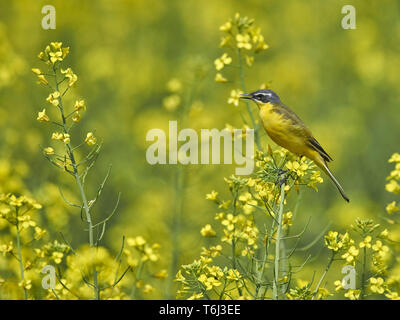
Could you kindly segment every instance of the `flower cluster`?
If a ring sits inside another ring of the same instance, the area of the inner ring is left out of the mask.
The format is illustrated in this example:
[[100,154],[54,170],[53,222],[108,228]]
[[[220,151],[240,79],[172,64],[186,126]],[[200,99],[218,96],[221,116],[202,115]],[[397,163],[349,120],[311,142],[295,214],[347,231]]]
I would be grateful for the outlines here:
[[[70,67],[63,69],[61,64],[69,53],[69,47],[63,47],[62,42],[53,42],[46,47],[44,51],[40,52],[38,56],[40,60],[46,63],[48,70],[44,71],[38,68],[33,68],[32,71],[39,79],[39,83],[44,85],[49,88],[50,92],[46,100],[52,107],[56,107],[60,114],[60,122],[53,121],[45,108],[38,112],[37,121],[47,123],[53,123],[62,128],[61,132],[57,131],[52,133],[51,140],[57,140],[62,142],[67,145],[67,149],[72,149],[71,144],[71,130],[74,124],[80,122],[82,118],[82,112],[86,111],[86,103],[84,99],[78,99],[70,109],[63,104],[63,98],[70,88],[74,86],[78,80],[78,76],[74,73]],[[62,168],[66,167],[64,156],[60,156],[56,154],[53,147],[47,147],[42,150],[50,161]],[[97,140],[93,133],[88,132],[85,141],[87,145],[92,146],[97,144]],[[53,85],[46,75],[51,75],[54,81]],[[70,126],[68,120],[72,122]]]
[[[179,297],[184,297],[191,299],[212,298],[229,299],[266,298],[268,288],[273,287],[275,280],[268,279],[268,274],[273,277],[274,269],[267,267],[274,257],[267,253],[277,240],[279,226],[277,222],[280,206],[286,204],[286,198],[292,189],[297,189],[302,185],[307,185],[313,189],[317,183],[323,182],[313,164],[304,158],[300,159],[280,148],[274,151],[270,147],[268,153],[256,152],[256,171],[252,176],[246,177],[232,176],[224,179],[231,194],[231,199],[223,199],[217,191],[213,190],[204,197],[215,204],[218,211],[215,216],[220,225],[206,224],[200,231],[201,235],[216,243],[202,250],[200,258],[189,265],[184,265],[176,276],[176,281],[180,283]],[[323,299],[331,295],[325,288],[319,288],[315,294],[308,289],[302,288],[292,288],[287,297],[291,299],[304,297],[306,290],[308,296]],[[281,209],[281,232],[288,234],[293,224],[294,216],[293,211]],[[232,265],[219,266],[219,256],[229,256]],[[278,283],[283,286],[288,284],[290,274],[283,274]],[[341,241],[341,248],[346,241],[345,237]],[[281,199],[283,186],[285,199]],[[266,229],[266,220],[270,226],[269,230]],[[332,246],[338,246],[332,238]],[[260,230],[259,224],[264,224],[264,228]],[[261,223],[258,219],[267,219]],[[242,267],[248,265],[248,270]],[[260,291],[261,286],[265,288]]]
[[0,218],[6,219],[10,223],[14,225],[20,224],[23,229],[30,227],[34,227],[37,225],[31,220],[31,216],[29,213],[42,208],[41,204],[40,204],[35,200],[29,197],[23,195],[19,196],[9,193],[11,194],[0,194]]
[[213,261],[211,257],[207,255],[202,255],[200,260],[196,260],[191,264],[182,266],[174,280],[180,284],[180,288],[178,291],[178,297],[186,296],[187,300],[196,300],[204,298],[235,299],[246,299],[247,295],[241,295],[237,296],[236,289],[238,288],[242,288],[246,285],[243,277],[238,270],[226,267],[222,268],[216,265],[212,265],[211,262]]
[[181,95],[183,87],[182,82],[178,79],[176,78],[172,78],[167,84],[167,90],[169,94],[169,95],[164,98],[162,103],[164,108],[168,111],[175,111],[180,105],[182,100]]
[[[345,265],[353,266],[361,276],[358,288],[353,288],[347,289],[344,296],[351,300],[363,299],[368,295],[367,288],[371,294],[385,294],[387,297],[395,293],[387,284],[386,276],[391,257],[389,247],[384,243],[388,240],[389,234],[387,229],[382,229],[380,225],[373,222],[373,220],[364,220],[357,218],[354,225],[351,225],[351,231],[341,234],[335,231],[330,231],[325,237],[325,245],[332,253],[333,258],[338,255],[343,260]],[[336,280],[334,283],[336,292],[345,290],[344,285],[341,280]],[[367,256],[372,258],[367,260]],[[369,273],[373,275],[368,277]],[[359,238],[358,242],[355,238]]]
[[[398,153],[394,153],[388,161],[389,163],[393,163],[395,164],[395,168],[390,173],[390,174],[387,178],[388,182],[385,187],[386,191],[387,191],[394,194],[398,194],[400,191],[400,186],[398,182],[400,179],[400,154]],[[396,201],[393,201],[386,206],[386,211],[390,214],[396,213],[400,211],[400,209]]]
[[[247,66],[252,66],[254,59],[254,54],[264,51],[268,49],[268,45],[267,45],[259,27],[254,26],[254,19],[250,19],[247,17],[241,17],[239,13],[236,13],[234,17],[230,19],[219,28],[224,33],[220,43],[220,47],[225,48],[237,55],[239,60],[239,64],[241,63],[242,55]],[[221,83],[225,83],[229,81],[221,72],[225,67],[231,65],[234,59],[225,51],[221,56],[214,61],[215,67],[217,71],[215,78],[215,81]],[[232,103],[237,107],[237,100],[235,97],[241,90],[233,90],[228,103]]]
[[[10,194],[0,194],[0,222],[6,221],[10,231],[0,240],[0,253],[8,260],[7,263],[11,272],[10,278],[0,280],[3,286],[7,286],[7,290],[14,291],[19,287],[24,294],[26,300],[29,298],[29,293],[33,288],[33,282],[39,273],[41,264],[37,263],[35,253],[38,249],[32,248],[32,244],[36,243],[46,235],[47,231],[38,226],[37,217],[33,218],[33,213],[43,206],[29,196]],[[16,281],[12,276],[16,276],[20,280]],[[31,244],[29,247],[25,244]],[[17,292],[15,296],[19,296]]]
[[317,300],[324,300],[333,295],[325,288],[319,288],[315,293],[312,289],[311,286],[312,282],[304,281],[298,278],[297,282],[297,286],[293,288],[290,288],[286,295],[289,300],[310,300],[314,298]]

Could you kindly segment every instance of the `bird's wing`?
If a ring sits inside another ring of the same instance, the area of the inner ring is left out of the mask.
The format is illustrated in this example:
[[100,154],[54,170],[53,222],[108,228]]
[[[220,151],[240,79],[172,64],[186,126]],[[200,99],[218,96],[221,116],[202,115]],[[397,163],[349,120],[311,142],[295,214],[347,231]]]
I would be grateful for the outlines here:
[[333,161],[333,160],[313,136],[311,132],[296,113],[291,110],[288,106],[282,104],[275,107],[274,111],[282,115],[284,119],[291,121],[293,125],[293,129],[297,130],[299,135],[303,135],[307,140],[308,146],[318,152],[326,162]]
[[309,144],[309,146],[318,152],[326,162],[333,161],[333,160],[328,154],[322,147],[315,138],[312,137],[312,138],[308,140]]

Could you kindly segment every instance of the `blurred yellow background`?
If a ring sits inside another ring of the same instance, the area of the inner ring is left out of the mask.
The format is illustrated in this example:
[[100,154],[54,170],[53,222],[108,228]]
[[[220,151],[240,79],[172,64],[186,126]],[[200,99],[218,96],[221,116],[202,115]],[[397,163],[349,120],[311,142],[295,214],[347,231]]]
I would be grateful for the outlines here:
[[[299,246],[309,244],[331,221],[331,228],[345,231],[356,217],[372,218],[378,223],[391,196],[384,191],[385,179],[391,169],[387,161],[391,154],[399,150],[400,120],[399,112],[400,58],[400,1],[350,1],[357,11],[357,30],[344,30],[341,25],[343,1],[255,1],[224,0],[220,1],[98,0],[51,1],[56,9],[56,30],[43,30],[41,8],[50,1],[16,0],[0,2],[0,192],[30,193],[45,207],[40,213],[43,223],[56,239],[61,231],[76,245],[86,241],[85,232],[73,233],[84,228],[78,212],[66,206],[60,197],[57,185],[63,185],[64,192],[71,198],[76,197],[70,179],[48,164],[39,147],[48,145],[52,129],[36,122],[37,111],[42,110],[47,92],[37,85],[30,68],[40,65],[36,56],[50,41],[61,41],[72,49],[66,63],[80,76],[72,95],[85,98],[88,109],[76,134],[82,136],[91,129],[103,143],[102,152],[94,170],[90,175],[90,192],[94,193],[97,185],[101,182],[109,164],[113,166],[110,178],[100,203],[96,205],[94,216],[98,220],[112,211],[118,192],[122,193],[119,209],[109,225],[103,245],[118,252],[122,236],[142,235],[147,239],[161,244],[162,263],[170,275],[152,298],[174,297],[172,256],[175,251],[177,265],[189,263],[195,259],[206,242],[200,235],[201,226],[213,222],[216,208],[204,198],[212,190],[228,195],[223,179],[234,172],[235,165],[150,166],[146,161],[146,132],[153,128],[167,129],[169,120],[180,119],[179,105],[175,111],[166,110],[162,101],[169,95],[167,83],[176,77],[182,84],[182,101],[190,94],[194,106],[179,127],[223,129],[227,123],[238,128],[243,127],[240,112],[245,110],[245,104],[234,107],[226,103],[231,90],[240,87],[238,77],[231,77],[226,84],[215,83],[214,60],[221,55],[219,27],[237,12],[255,19],[270,48],[257,56],[253,66],[245,71],[246,87],[253,92],[265,83],[308,124],[320,143],[334,159],[331,168],[351,199],[350,204],[345,203],[329,180],[320,186],[318,194],[308,189],[303,192],[296,227],[300,231],[311,215],[311,223]],[[323,252],[305,268],[305,279],[324,266],[326,260]],[[309,251],[316,256],[321,250],[323,239]],[[262,146],[274,145],[266,135],[262,134]],[[332,279],[338,278],[341,272],[332,270]],[[182,218],[175,217],[181,206]]]

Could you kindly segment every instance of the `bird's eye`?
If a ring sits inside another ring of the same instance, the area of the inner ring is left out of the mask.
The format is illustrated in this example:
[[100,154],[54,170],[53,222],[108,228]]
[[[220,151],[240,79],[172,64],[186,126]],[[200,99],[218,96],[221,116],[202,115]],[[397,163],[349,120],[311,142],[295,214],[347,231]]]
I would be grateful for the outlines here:
[[268,100],[266,96],[262,94],[260,94],[256,96],[256,99],[265,103]]

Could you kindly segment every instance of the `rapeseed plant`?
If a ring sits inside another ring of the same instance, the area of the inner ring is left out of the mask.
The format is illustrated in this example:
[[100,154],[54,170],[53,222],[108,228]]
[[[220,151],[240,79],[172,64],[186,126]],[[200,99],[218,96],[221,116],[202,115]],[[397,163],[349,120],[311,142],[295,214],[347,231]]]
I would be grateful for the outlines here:
[[[63,69],[61,64],[69,53],[69,47],[64,47],[61,42],[53,42],[37,55],[40,60],[46,64],[47,71],[36,68],[31,69],[41,84],[50,89],[50,93],[46,100],[58,113],[57,117],[50,117],[46,112],[46,108],[39,112],[37,117],[38,121],[55,125],[59,130],[52,133],[51,139],[60,142],[52,146],[43,148],[43,154],[55,166],[73,177],[80,197],[79,203],[69,201],[60,189],[61,196],[67,205],[80,210],[87,224],[88,244],[74,250],[67,241],[65,247],[73,253],[67,257],[65,262],[66,268],[63,274],[59,268],[57,287],[51,290],[47,298],[67,299],[71,298],[90,299],[125,299],[129,296],[121,291],[123,277],[129,272],[136,273],[135,282],[132,286],[131,298],[135,298],[135,292],[140,280],[140,274],[146,261],[157,261],[159,257],[157,251],[159,245],[148,246],[143,238],[127,239],[128,247],[134,247],[139,253],[139,258],[134,258],[131,252],[125,248],[125,239],[123,239],[121,249],[117,257],[112,257],[108,250],[100,245],[106,230],[107,225],[117,209],[120,198],[120,194],[113,210],[106,218],[98,222],[94,222],[93,208],[100,197],[110,174],[111,166],[92,200],[88,198],[86,188],[86,179],[89,171],[94,165],[101,148],[93,131],[87,132],[86,136],[73,145],[73,127],[81,121],[83,115],[87,109],[86,100],[79,99],[70,107],[66,106],[64,97],[77,82],[78,77],[70,67]],[[59,265],[66,252],[60,250],[51,252],[51,260]],[[38,250],[37,254],[48,257],[50,248],[55,245],[59,247],[58,242]],[[91,148],[84,157],[79,158],[78,151],[86,145]],[[143,292],[150,292],[152,288],[150,284],[146,284]],[[159,274],[157,278],[162,278],[164,274]]]
[[[334,282],[335,292],[344,292],[344,297],[352,300],[365,299],[369,296],[379,294],[391,299],[399,298],[395,288],[398,284],[399,278],[385,276],[395,259],[389,246],[391,242],[388,230],[370,220],[357,219],[346,233],[331,231],[324,238],[325,245],[331,254],[328,262],[320,278],[313,287],[314,277],[309,282],[295,277],[308,261],[310,256],[300,265],[295,267],[290,260],[297,252],[297,245],[307,226],[297,235],[290,235],[297,211],[297,204],[293,210],[288,210],[290,194],[300,192],[302,187],[307,186],[317,191],[317,185],[324,181],[314,163],[304,157],[299,158],[280,148],[273,150],[268,146],[267,152],[262,151],[258,133],[258,125],[248,104],[247,111],[250,122],[256,132],[256,142],[258,150],[255,156],[256,172],[247,178],[233,176],[224,179],[231,194],[231,199],[222,199],[217,191],[212,190],[205,198],[215,203],[218,209],[215,219],[219,224],[208,223],[199,231],[202,236],[209,239],[206,243],[213,243],[208,247],[203,247],[200,257],[191,264],[182,265],[175,278],[180,287],[177,293],[177,298],[197,299],[327,299],[335,294],[323,285],[325,278],[334,262],[340,259],[347,267],[353,267],[357,272],[357,283],[355,288],[344,289],[345,284],[340,280]],[[258,28],[254,27],[254,20],[237,15],[219,28],[225,33],[220,46],[230,51],[224,53],[214,61],[216,71],[215,81],[226,85],[231,82],[225,70],[234,66],[239,71],[240,87],[231,90],[227,103],[239,108],[239,95],[246,91],[244,73],[244,66],[251,67],[254,62],[254,54],[269,48]],[[397,163],[400,163],[400,155],[394,154],[389,162],[396,162],[396,170],[392,171],[385,189],[395,194],[400,192],[396,181],[400,179]],[[388,214],[392,214],[400,210],[396,202],[392,202],[387,207]],[[286,249],[290,239],[297,240],[292,249]]]

